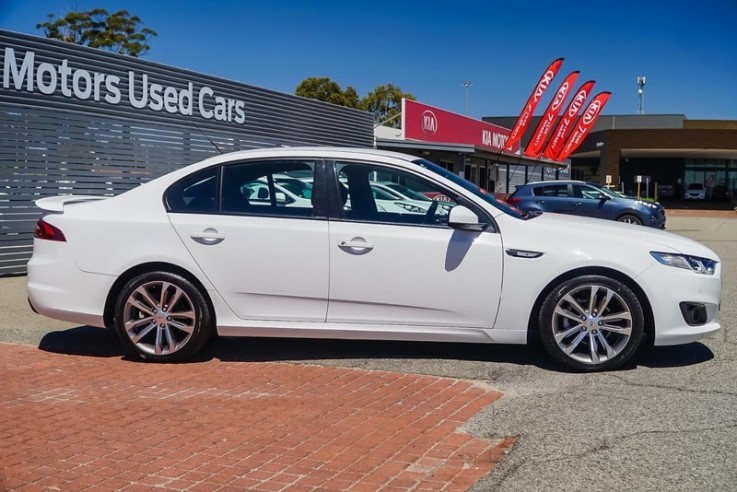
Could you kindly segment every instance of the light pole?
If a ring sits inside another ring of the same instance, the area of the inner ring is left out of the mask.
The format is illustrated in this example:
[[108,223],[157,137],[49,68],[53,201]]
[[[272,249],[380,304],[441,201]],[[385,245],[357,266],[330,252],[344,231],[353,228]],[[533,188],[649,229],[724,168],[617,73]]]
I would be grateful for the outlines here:
[[468,115],[468,99],[469,89],[473,84],[469,81],[467,81],[460,85],[465,88],[465,109],[464,114]]

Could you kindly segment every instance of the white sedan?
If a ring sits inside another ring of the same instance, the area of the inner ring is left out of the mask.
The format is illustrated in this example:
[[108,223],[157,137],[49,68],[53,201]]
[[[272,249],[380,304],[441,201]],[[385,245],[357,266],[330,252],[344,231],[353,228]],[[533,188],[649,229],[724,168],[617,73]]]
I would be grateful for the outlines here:
[[[553,214],[525,214],[498,202],[471,183],[427,161],[412,156],[374,150],[311,147],[250,150],[217,156],[174,172],[113,198],[61,196],[42,199],[36,203],[45,213],[36,226],[33,255],[28,266],[29,301],[39,313],[62,320],[114,329],[127,349],[147,361],[183,361],[199,351],[212,336],[306,337],[522,344],[539,339],[554,360],[581,371],[608,370],[625,364],[645,340],[655,345],[687,344],[717,332],[721,287],[719,257],[702,244],[671,233],[603,220]],[[372,196],[371,179],[416,183],[420,189],[449,197],[450,213],[431,205],[424,214],[380,210]],[[312,175],[314,184],[308,207],[290,207],[276,197],[275,176]],[[258,180],[271,188],[268,203],[252,204],[245,184]],[[343,186],[347,187],[352,206],[345,210]]]

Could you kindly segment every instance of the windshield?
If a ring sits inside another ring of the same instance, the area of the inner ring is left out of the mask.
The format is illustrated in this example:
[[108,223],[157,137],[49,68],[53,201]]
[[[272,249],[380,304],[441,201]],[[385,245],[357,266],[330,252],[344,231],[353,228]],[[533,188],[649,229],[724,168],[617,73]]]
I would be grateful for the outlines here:
[[459,176],[431,162],[423,159],[419,159],[412,162],[438,174],[462,187],[506,214],[522,219],[526,219],[534,216],[524,212],[505,203],[499,201],[494,197],[484,191],[478,186]]

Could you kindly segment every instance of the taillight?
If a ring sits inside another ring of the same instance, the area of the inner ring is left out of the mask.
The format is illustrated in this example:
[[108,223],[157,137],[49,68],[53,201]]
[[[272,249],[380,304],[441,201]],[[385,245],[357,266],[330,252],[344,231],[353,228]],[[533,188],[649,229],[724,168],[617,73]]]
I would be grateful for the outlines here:
[[65,242],[66,240],[64,235],[62,231],[56,227],[46,222],[42,219],[39,219],[34,229],[34,238],[49,240],[54,241],[58,241]]
[[513,205],[520,202],[522,200],[518,197],[511,196],[506,200],[508,204],[513,204]]

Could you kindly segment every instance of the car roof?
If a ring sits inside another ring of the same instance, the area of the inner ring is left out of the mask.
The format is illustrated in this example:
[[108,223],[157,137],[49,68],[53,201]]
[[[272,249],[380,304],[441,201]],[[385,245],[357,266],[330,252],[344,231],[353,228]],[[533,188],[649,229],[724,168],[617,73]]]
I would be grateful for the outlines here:
[[[530,181],[524,185],[538,185],[559,184],[596,184],[594,183],[578,180],[547,180],[543,181]],[[523,184],[519,186],[524,186]]]
[[227,156],[228,159],[236,158],[240,157],[249,158],[260,155],[299,156],[319,156],[328,155],[339,156],[342,154],[359,154],[388,157],[404,160],[410,162],[419,159],[417,156],[391,151],[382,150],[373,148],[361,148],[329,146],[301,146],[287,147],[272,147],[244,150],[225,153],[215,157]]

